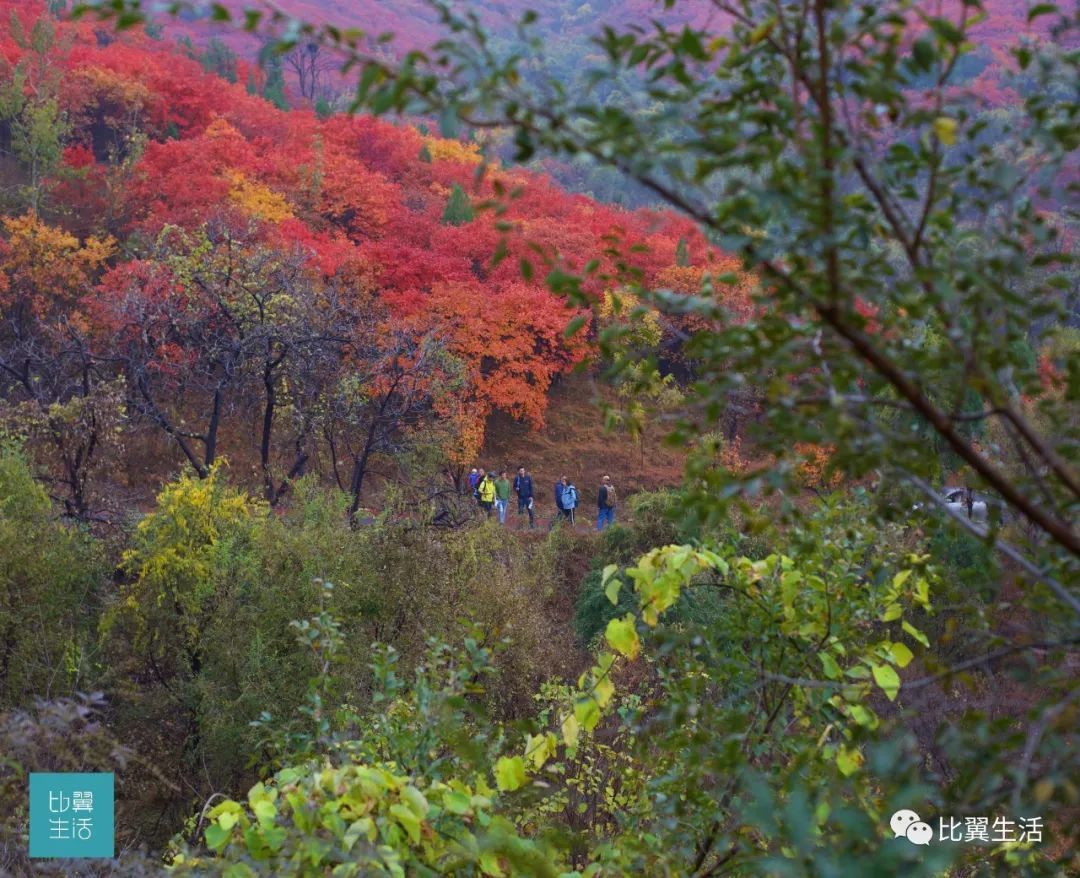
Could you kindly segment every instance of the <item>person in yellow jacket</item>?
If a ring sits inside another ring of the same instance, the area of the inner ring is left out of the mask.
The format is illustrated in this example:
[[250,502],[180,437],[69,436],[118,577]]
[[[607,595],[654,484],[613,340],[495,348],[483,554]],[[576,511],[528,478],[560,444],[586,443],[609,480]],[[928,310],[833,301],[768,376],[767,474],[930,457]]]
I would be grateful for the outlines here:
[[477,485],[477,493],[480,507],[484,510],[490,519],[493,512],[496,495],[496,489],[495,482],[490,473],[485,473]]

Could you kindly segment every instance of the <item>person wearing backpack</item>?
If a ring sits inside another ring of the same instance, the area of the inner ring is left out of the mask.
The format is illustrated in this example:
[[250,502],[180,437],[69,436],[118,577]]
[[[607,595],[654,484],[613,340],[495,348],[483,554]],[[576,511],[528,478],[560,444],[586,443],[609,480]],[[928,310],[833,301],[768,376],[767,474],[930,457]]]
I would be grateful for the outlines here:
[[560,519],[567,517],[563,501],[563,495],[566,484],[566,478],[565,476],[554,482],[553,492],[556,508],[556,513],[551,522],[551,527],[554,527]]
[[502,471],[498,479],[494,481],[495,489],[495,506],[497,511],[500,525],[505,525],[507,509],[508,507],[511,486],[506,471]]
[[603,475],[599,489],[597,503],[598,507],[597,530],[601,531],[615,522],[615,510],[617,503],[617,494],[609,475]]
[[496,495],[496,488],[495,483],[490,474],[485,473],[481,468],[481,478],[477,486],[477,494],[479,505],[485,512],[489,519],[493,512]]
[[535,523],[533,508],[533,483],[531,475],[527,472],[525,467],[521,465],[515,478],[513,487],[518,499],[518,515],[528,512],[530,529],[534,527]]
[[578,492],[572,481],[564,477],[564,481],[565,485],[562,496],[564,510],[572,527],[575,523],[575,510],[579,502]]

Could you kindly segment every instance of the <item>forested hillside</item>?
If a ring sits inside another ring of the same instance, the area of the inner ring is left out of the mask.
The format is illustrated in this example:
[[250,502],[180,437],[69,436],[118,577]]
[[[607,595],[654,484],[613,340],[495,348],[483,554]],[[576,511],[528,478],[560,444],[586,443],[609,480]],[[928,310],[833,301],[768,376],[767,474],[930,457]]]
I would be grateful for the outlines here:
[[[174,462],[185,460],[204,474],[222,455],[258,473],[266,498],[275,504],[293,479],[312,468],[330,474],[360,503],[367,470],[389,451],[436,446],[453,475],[482,449],[486,420],[496,410],[540,428],[551,382],[594,354],[592,321],[571,338],[563,330],[578,311],[547,290],[545,277],[590,268],[582,292],[596,296],[629,275],[695,288],[705,267],[722,264],[689,223],[664,213],[622,212],[561,191],[542,176],[483,164],[476,146],[420,133],[416,128],[338,114],[322,120],[308,109],[285,110],[204,69],[180,47],[135,33],[103,40],[89,23],[61,24],[44,17],[44,4],[8,4],[3,56],[9,71],[3,266],[5,306],[20,305],[7,329],[4,382],[27,428],[46,436],[41,461],[53,471],[53,491],[78,518],[99,514],[118,485],[136,488],[126,452],[149,440]],[[361,393],[365,375],[378,380],[376,394]],[[499,194],[513,196],[499,211],[490,202]]]
[[831,878],[1062,878],[1080,873],[1080,275],[1079,271],[1080,10],[1051,3],[804,0],[446,3],[436,0],[252,0],[154,5],[133,0],[0,0],[0,876],[461,876]]

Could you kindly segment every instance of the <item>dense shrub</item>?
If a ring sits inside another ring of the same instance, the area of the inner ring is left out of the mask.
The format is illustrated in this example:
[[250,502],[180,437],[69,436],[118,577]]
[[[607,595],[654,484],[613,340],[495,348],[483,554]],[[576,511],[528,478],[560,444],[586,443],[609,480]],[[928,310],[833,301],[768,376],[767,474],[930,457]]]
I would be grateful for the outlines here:
[[494,715],[510,715],[531,709],[533,691],[548,675],[576,676],[581,664],[571,635],[536,609],[559,600],[558,583],[572,578],[561,572],[577,545],[571,536],[553,532],[546,540],[520,539],[493,525],[447,532],[410,522],[379,521],[359,529],[349,528],[340,497],[305,481],[298,485],[291,507],[278,515],[230,484],[220,467],[205,479],[183,476],[160,492],[155,509],[138,524],[122,561],[127,580],[106,614],[103,629],[109,671],[103,682],[115,696],[115,727],[162,766],[174,783],[198,777],[199,795],[249,782],[274,759],[266,746],[267,730],[302,706],[317,660],[297,642],[288,623],[320,606],[319,579],[335,583],[328,607],[341,622],[343,645],[335,659],[332,699],[363,710],[372,698],[372,644],[393,644],[403,670],[409,671],[423,658],[432,637],[455,643],[479,628],[489,643],[505,642],[493,665],[500,681],[486,695]]
[[103,585],[103,554],[99,544],[80,528],[58,521],[46,491],[35,481],[21,452],[11,445],[0,445],[0,708],[30,705],[35,698],[54,698],[72,694],[77,688],[89,688],[97,619]]
[[[161,861],[132,850],[122,851],[117,861],[79,860],[28,860],[28,777],[31,772],[54,772],[125,771],[132,763],[134,754],[119,741],[104,722],[106,706],[98,695],[38,702],[33,709],[16,709],[0,714],[0,814],[0,875],[30,874],[71,878],[86,876],[124,875],[130,878],[161,873]],[[136,804],[121,799],[117,804],[119,813],[118,827],[130,825],[125,819],[125,809]],[[118,849],[127,843],[126,837],[120,836]]]
[[[624,616],[632,607],[632,596],[623,591],[615,605],[605,595],[602,581],[604,568],[611,563],[625,569],[652,547],[696,541],[703,535],[700,526],[686,515],[683,492],[678,490],[635,493],[628,501],[631,513],[627,521],[605,530],[601,537],[596,554],[578,592],[573,623],[576,635],[583,644],[591,644],[613,618]],[[706,624],[723,610],[723,600],[716,591],[695,590],[686,592],[664,617],[665,623],[676,624],[690,622]],[[745,550],[759,548],[734,527],[725,527],[711,537],[718,543],[753,558],[760,557],[756,552]]]

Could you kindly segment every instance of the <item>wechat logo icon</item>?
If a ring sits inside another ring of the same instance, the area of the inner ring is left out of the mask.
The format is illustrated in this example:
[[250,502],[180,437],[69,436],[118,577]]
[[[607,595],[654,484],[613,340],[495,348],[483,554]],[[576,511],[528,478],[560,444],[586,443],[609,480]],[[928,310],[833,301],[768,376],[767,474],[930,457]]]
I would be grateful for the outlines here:
[[917,845],[929,845],[933,835],[933,830],[930,825],[922,821],[917,813],[909,809],[902,809],[895,812],[890,819],[890,826],[894,833],[894,837],[904,837],[911,843]]

